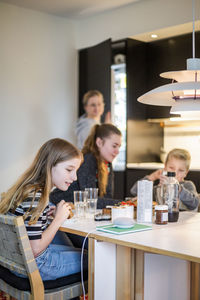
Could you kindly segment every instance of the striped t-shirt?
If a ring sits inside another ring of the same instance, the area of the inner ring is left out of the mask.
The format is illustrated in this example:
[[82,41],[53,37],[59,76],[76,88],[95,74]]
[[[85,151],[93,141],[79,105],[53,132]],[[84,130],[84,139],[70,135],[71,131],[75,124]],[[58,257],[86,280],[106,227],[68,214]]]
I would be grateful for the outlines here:
[[[46,229],[49,223],[48,222],[47,212],[49,211],[49,205],[47,205],[43,212],[39,217],[36,223],[34,224],[29,225],[28,222],[30,221],[31,215],[27,217],[24,221],[28,236],[30,240],[32,240],[41,239],[43,231]],[[41,196],[41,192],[37,192],[35,195],[35,199],[33,203],[33,205],[32,202],[32,198],[33,200],[34,193],[30,193],[29,197],[27,198],[18,206],[13,214],[17,216],[23,216],[28,210],[32,204],[32,209],[33,208],[37,207],[39,200]]]

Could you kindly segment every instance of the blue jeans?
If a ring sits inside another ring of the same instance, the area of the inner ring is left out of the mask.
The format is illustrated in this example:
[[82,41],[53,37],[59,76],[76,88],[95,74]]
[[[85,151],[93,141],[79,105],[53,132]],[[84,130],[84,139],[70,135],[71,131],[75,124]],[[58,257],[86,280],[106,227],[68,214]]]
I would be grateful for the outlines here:
[[[58,231],[55,236],[52,242],[40,255],[35,258],[41,277],[43,281],[48,280],[54,280],[58,278],[70,275],[77,273],[81,271],[81,249],[75,248],[72,243],[64,232],[60,232]],[[84,251],[83,260],[83,270],[87,270],[88,266],[87,251]],[[25,276],[16,272],[12,272],[16,275],[23,278],[27,276]]]
[[[81,271],[81,249],[77,249],[73,247],[69,246],[62,245],[50,244],[44,252],[36,258],[36,261],[42,280],[52,280],[69,275],[77,273]],[[83,269],[87,269],[87,256],[85,253],[83,263]]]

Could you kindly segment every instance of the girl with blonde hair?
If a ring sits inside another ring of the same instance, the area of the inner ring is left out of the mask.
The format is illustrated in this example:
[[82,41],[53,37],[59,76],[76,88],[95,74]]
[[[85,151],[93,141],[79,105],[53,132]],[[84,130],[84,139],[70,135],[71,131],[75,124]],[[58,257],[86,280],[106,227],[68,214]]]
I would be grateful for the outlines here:
[[[71,208],[70,205],[63,200],[58,204],[56,209],[50,209],[49,202],[49,194],[54,186],[63,191],[67,191],[69,187],[77,178],[76,173],[82,161],[82,153],[70,143],[62,139],[56,138],[48,141],[40,148],[32,164],[10,189],[5,193],[3,193],[0,205],[0,213],[5,214],[10,214],[18,216],[23,216],[31,247],[37,263],[41,276],[43,280],[53,280],[57,278],[80,272],[81,250],[75,248],[71,245],[59,245],[51,244],[61,224],[69,217]],[[54,220],[49,224],[48,216],[54,214]]]

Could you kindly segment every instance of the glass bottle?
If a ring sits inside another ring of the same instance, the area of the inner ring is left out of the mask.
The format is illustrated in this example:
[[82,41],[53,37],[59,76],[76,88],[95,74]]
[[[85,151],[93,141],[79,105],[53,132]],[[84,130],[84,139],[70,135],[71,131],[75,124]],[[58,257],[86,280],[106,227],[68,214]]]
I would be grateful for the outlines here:
[[175,179],[176,173],[174,172],[167,172],[167,180],[165,184],[163,184],[163,192],[164,202],[167,206],[168,204],[168,222],[177,222],[179,217],[179,183],[176,178]]

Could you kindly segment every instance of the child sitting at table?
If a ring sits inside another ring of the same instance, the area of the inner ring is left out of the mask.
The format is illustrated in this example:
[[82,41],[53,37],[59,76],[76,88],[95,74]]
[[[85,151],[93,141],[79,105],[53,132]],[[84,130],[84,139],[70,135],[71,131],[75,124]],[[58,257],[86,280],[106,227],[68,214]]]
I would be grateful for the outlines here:
[[[166,182],[167,178],[163,173],[163,171],[172,172],[176,172],[176,178],[180,185],[180,199],[179,210],[195,210],[198,208],[200,197],[193,182],[188,180],[184,180],[188,173],[190,165],[191,159],[190,153],[184,149],[172,149],[168,154],[166,158],[164,166],[164,170],[160,169],[155,171],[149,175],[147,175],[143,178],[154,182],[158,180],[161,185]],[[132,187],[130,191],[133,196],[137,196],[137,181]]]
[[115,126],[111,124],[103,124],[101,125],[96,125],[94,126],[85,142],[82,152],[84,156],[84,161],[80,167],[77,173],[77,180],[72,184],[67,192],[56,189],[51,193],[50,198],[51,202],[55,204],[59,203],[59,201],[63,199],[67,202],[73,202],[73,192],[77,190],[83,190],[86,188],[99,188],[99,197],[97,203],[97,208],[103,208],[107,205],[111,205],[118,204],[119,200],[113,199],[113,177],[112,162],[117,155],[118,155],[121,144],[121,133],[119,129]]
[[[56,138],[48,141],[40,148],[32,164],[27,170],[7,192],[2,194],[2,198],[0,202],[0,213],[5,214],[7,213],[18,216],[23,216],[30,243],[40,274],[43,280],[51,280],[81,272],[81,249],[75,249],[65,234],[66,245],[54,244],[52,242],[61,224],[69,217],[71,208],[69,204],[62,200],[55,209],[50,209],[49,204],[49,194],[54,186],[65,192],[72,182],[77,179],[76,173],[82,161],[82,153],[70,143],[62,139]],[[48,217],[54,212],[54,217],[49,226]],[[84,268],[87,268],[87,260],[85,260]]]

